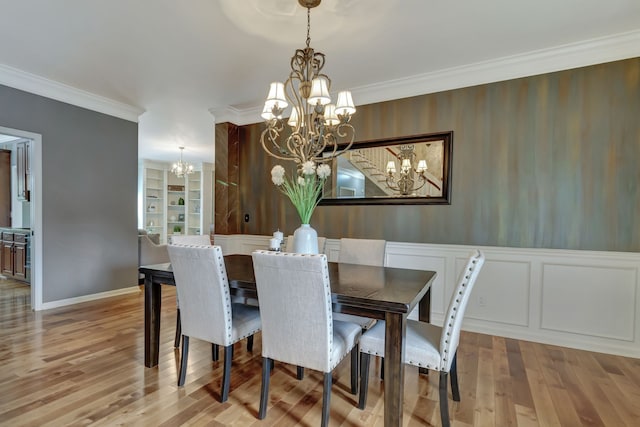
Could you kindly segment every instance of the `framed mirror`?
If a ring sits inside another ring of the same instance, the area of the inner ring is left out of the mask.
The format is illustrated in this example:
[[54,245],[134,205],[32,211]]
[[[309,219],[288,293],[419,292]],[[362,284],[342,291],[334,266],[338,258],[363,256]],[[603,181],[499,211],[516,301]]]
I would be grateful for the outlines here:
[[451,174],[453,131],[448,132],[357,142],[350,149],[330,162],[332,173],[326,183],[320,205],[421,204],[450,204],[451,192]]

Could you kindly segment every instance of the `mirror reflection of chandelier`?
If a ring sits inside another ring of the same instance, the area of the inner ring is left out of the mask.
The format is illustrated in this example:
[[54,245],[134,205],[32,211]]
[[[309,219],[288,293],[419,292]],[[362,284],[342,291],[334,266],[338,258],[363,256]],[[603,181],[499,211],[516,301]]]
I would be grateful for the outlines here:
[[396,178],[396,165],[394,160],[388,162],[386,168],[387,175],[386,178],[386,185],[391,189],[398,192],[404,196],[413,194],[427,183],[427,178],[424,173],[428,170],[426,160],[421,159],[416,163],[416,156],[413,144],[400,146],[400,152],[397,157],[400,162],[400,169],[399,176]]
[[[338,92],[336,104],[332,103],[329,92],[331,83],[330,78],[321,72],[325,62],[325,55],[310,48],[310,9],[319,5],[321,0],[298,0],[299,4],[307,9],[307,29],[306,48],[297,50],[291,60],[291,71],[285,83],[277,82],[272,83],[261,115],[266,122],[267,127],[261,135],[261,144],[268,154],[278,159],[295,161],[299,166],[306,161],[325,162],[349,149],[353,143],[355,135],[354,127],[348,122],[356,110],[350,91]],[[290,104],[292,108],[288,120],[283,119],[285,110]],[[290,132],[288,136],[284,137],[285,129],[288,125]]]
[[181,178],[192,173],[194,170],[194,166],[189,163],[183,161],[182,152],[183,154],[184,147],[179,147],[180,151],[180,160],[173,164],[171,171],[173,173],[179,178]]

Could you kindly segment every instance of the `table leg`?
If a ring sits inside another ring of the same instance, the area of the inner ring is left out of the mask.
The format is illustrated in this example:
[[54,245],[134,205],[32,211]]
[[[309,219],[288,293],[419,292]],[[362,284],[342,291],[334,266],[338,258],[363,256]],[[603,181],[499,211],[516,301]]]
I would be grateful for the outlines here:
[[430,313],[431,291],[430,287],[419,303],[419,320],[425,322],[430,323]]
[[404,340],[406,333],[406,317],[401,314],[391,313],[387,313],[385,317],[386,323],[384,368],[385,372],[384,389],[384,426],[388,427],[392,426],[397,427],[402,426],[403,410],[404,368],[404,355],[405,351]]
[[145,367],[153,367],[158,365],[159,353],[160,321],[161,299],[161,284],[153,282],[151,275],[147,274],[145,277],[145,337]]
[[[431,287],[427,292],[419,303],[419,321],[430,323],[430,309]],[[428,375],[429,370],[426,368],[419,368],[419,373]]]

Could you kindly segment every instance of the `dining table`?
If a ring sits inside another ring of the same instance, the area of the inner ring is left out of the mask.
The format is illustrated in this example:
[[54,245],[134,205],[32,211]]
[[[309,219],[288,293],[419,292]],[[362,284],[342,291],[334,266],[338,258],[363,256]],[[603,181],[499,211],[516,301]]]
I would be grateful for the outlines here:
[[[405,337],[408,315],[415,307],[419,307],[419,320],[428,322],[430,309],[430,287],[437,274],[433,271],[360,265],[328,262],[332,295],[333,311],[384,320],[386,324],[385,334],[384,381],[384,426],[402,426],[403,410]],[[144,274],[145,336],[144,365],[149,368],[158,366],[162,285],[176,285],[170,263],[139,266],[139,272]],[[242,302],[250,298],[256,300],[257,294],[251,255],[235,254],[224,256],[230,293],[235,300]]]

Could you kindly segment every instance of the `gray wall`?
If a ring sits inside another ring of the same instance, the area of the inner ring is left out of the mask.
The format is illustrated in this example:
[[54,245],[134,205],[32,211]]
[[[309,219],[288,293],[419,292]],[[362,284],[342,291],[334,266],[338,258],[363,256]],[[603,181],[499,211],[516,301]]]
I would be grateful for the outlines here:
[[[319,206],[310,222],[320,235],[331,238],[348,237],[368,237],[407,242],[640,252],[640,57],[621,61],[358,107],[353,123],[359,140],[364,140],[453,130],[452,203],[448,206]],[[289,200],[277,191],[270,181],[270,169],[277,161],[268,158],[258,141],[265,124],[242,126],[240,166],[240,212],[250,214],[250,222],[242,224],[242,233],[271,234],[277,227],[290,235],[300,222]]]
[[42,135],[42,190],[43,234],[43,287],[43,303],[134,286],[137,282],[137,152],[138,125],[131,122],[0,85],[0,126],[36,133]]

